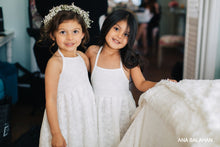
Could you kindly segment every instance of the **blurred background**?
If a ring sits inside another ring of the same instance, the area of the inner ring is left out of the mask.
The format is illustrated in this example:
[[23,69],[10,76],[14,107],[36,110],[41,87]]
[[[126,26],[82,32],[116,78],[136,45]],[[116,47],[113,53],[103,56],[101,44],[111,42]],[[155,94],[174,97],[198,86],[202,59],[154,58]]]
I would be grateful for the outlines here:
[[[220,1],[216,0],[211,0],[207,1],[203,0],[108,0],[104,1],[92,0],[85,1],[81,0],[57,0],[53,1],[39,0],[0,0],[0,101],[0,110],[6,110],[0,115],[1,123],[0,131],[3,135],[0,139],[0,143],[3,142],[5,146],[9,145],[18,146],[24,144],[29,147],[28,143],[38,146],[39,131],[44,110],[45,97],[44,96],[44,70],[47,60],[51,55],[44,51],[48,49],[48,44],[39,45],[35,43],[39,38],[39,30],[43,23],[41,23],[43,16],[53,5],[57,5],[63,3],[70,3],[74,2],[84,9],[91,12],[96,23],[96,33],[99,29],[107,14],[119,8],[127,8],[134,12],[139,23],[139,29],[144,23],[146,36],[140,35],[134,48],[136,52],[140,54],[143,62],[143,72],[146,79],[159,82],[161,79],[172,78],[178,81],[184,79],[220,79],[220,73],[220,9],[216,6],[220,6]],[[130,87],[137,104],[140,93],[131,82]],[[94,30],[90,30],[91,36]],[[6,99],[6,95],[10,97]]]

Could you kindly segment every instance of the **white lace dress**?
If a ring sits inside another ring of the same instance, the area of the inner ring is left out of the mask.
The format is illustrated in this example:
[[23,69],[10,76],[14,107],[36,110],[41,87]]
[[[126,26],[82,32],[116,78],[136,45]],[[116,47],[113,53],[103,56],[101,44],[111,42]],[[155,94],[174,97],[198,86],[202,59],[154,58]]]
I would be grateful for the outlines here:
[[121,62],[120,64],[120,68],[114,69],[105,69],[97,66],[98,58],[102,49],[101,47],[97,55],[94,68],[92,72],[91,79],[92,84],[94,91],[96,99],[98,111],[98,119],[99,141],[99,147],[115,147],[118,145],[124,134],[127,130],[130,124],[130,119],[136,108],[134,100],[132,94],[129,89],[129,81],[125,74]]
[[[60,51],[58,50],[62,57],[63,61],[63,68],[60,77],[58,85],[57,102],[57,106],[59,126],[61,130],[61,132],[65,139],[68,147],[97,147],[98,140],[97,133],[97,112],[96,108],[95,99],[91,85],[88,78],[88,73],[84,61],[80,55],[76,57],[64,57]],[[46,109],[45,111],[41,129],[39,147],[51,147],[51,134],[46,112]]]

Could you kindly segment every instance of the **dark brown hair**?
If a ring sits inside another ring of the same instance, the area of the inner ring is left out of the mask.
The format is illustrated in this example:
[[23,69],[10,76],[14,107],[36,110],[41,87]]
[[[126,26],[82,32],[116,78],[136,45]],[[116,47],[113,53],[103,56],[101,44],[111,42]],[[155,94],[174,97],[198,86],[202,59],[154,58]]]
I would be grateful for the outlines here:
[[139,55],[134,52],[133,47],[137,31],[138,26],[136,18],[134,14],[130,10],[124,9],[117,9],[107,16],[102,26],[101,33],[98,41],[98,45],[101,46],[105,44],[106,43],[105,38],[111,28],[118,22],[124,20],[126,21],[128,26],[130,29],[128,40],[128,42],[124,48],[120,49],[120,54],[122,61],[123,64],[129,69],[130,69],[139,65],[141,64]]
[[81,43],[81,45],[84,49],[85,48],[85,44],[88,43],[89,39],[89,33],[87,29],[86,24],[83,18],[78,14],[72,11],[64,11],[66,10],[58,12],[51,20],[50,20],[48,24],[42,27],[41,34],[42,40],[50,40],[50,34],[52,34],[53,35],[54,33],[58,28],[60,24],[66,20],[75,20],[81,25],[83,33],[85,34],[83,39]]

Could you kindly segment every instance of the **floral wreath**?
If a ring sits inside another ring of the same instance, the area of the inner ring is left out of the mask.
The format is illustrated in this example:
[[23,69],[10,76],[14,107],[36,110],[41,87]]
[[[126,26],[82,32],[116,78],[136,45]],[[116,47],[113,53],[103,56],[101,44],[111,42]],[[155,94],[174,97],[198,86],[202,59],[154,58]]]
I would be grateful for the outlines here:
[[61,5],[54,7],[50,10],[48,16],[47,14],[43,20],[44,25],[47,25],[56,14],[61,11],[72,11],[76,13],[81,16],[84,20],[86,24],[87,28],[91,28],[90,24],[93,22],[93,21],[89,19],[89,12],[87,12],[78,7],[74,5],[74,3],[71,4],[73,5]]

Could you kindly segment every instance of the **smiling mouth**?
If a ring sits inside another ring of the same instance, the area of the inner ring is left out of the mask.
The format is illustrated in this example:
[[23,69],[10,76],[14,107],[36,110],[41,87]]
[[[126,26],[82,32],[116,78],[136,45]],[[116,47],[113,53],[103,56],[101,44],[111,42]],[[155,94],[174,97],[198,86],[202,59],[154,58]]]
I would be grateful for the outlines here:
[[74,46],[74,43],[65,43],[66,46]]
[[116,39],[112,38],[113,42],[118,43],[116,44],[120,44],[120,42]]

